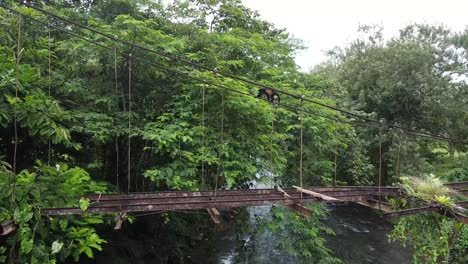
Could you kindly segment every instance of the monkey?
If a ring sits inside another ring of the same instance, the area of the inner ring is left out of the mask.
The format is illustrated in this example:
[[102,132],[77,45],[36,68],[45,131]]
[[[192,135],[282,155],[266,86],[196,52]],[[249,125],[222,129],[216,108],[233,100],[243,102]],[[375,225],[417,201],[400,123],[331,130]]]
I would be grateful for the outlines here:
[[259,89],[259,94],[258,92],[257,98],[260,98],[264,93],[267,97],[268,101],[271,101],[269,102],[274,103],[274,96],[276,95],[278,99],[278,103],[280,103],[280,98],[279,94],[275,89],[269,88],[261,88],[263,89]]

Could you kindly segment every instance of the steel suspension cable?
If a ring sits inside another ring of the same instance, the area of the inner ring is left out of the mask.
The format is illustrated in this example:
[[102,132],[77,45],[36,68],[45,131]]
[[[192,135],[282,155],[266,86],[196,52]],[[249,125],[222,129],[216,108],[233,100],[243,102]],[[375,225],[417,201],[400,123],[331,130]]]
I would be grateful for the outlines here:
[[[300,122],[300,188],[302,189],[303,187],[303,145],[304,147],[303,132],[304,128],[303,121],[303,106],[304,96],[301,96],[300,101],[301,99],[301,103]],[[302,205],[303,199],[303,193],[301,189],[300,195],[301,203]]]
[[378,177],[379,175],[378,184],[378,189],[379,201],[381,198],[381,187],[382,169],[382,161],[383,163],[382,154],[382,128],[380,128],[379,133],[379,170]]
[[399,169],[400,163],[399,165],[400,161],[400,155],[401,145],[401,141],[399,141],[398,146],[397,155],[396,168],[395,172],[397,180],[399,177],[399,171],[400,167]]
[[[296,98],[300,98],[299,95],[280,90],[260,83],[231,74],[220,71],[191,61],[166,52],[154,50],[125,40],[117,39],[120,43],[146,51],[167,58],[171,61],[177,62],[208,71],[236,80],[244,82],[258,87],[274,89],[279,92]],[[26,3],[21,3],[24,5],[49,16],[51,16],[57,19],[74,25],[110,39],[116,39],[111,35],[60,16],[48,11]],[[333,106],[311,99],[303,99],[305,101],[325,107],[339,112],[348,115],[368,121],[380,124],[381,121],[363,116],[344,109]],[[395,124],[387,124],[385,125],[391,128],[398,128],[413,132],[414,133],[418,133],[429,136],[437,136],[446,140],[464,144],[468,144],[468,142],[458,140],[454,140],[450,138],[420,131],[406,127],[394,125]]]
[[[447,141],[460,143],[468,145],[468,142],[457,140],[453,140],[449,138],[412,129],[409,130],[406,128],[389,124],[387,124],[385,130],[388,130],[392,128],[399,128],[408,131],[407,134],[422,137],[443,141]],[[134,59],[160,69],[197,81],[204,82],[204,81],[200,79],[179,71],[170,69],[160,64],[148,61],[144,59],[140,58],[134,57]],[[55,28],[65,33],[88,42],[106,49],[110,49],[111,48],[99,43],[91,40],[84,37],[60,28],[53,26]],[[363,123],[353,122],[340,119],[339,122],[346,123],[352,125],[372,128],[379,129],[379,126],[374,126],[369,124]],[[251,96],[251,94],[210,82],[205,82],[206,83],[218,87],[222,88],[223,87],[227,90],[241,94]],[[308,111],[304,111],[304,113],[321,117],[333,120],[333,118],[322,115]],[[277,104],[285,109],[299,111],[297,108],[289,106],[282,104]],[[38,23],[44,24],[46,23],[26,15],[24,16]],[[0,6],[15,13],[19,12],[0,4]],[[262,98],[258,98],[258,100],[262,100],[266,101],[268,100]],[[126,56],[127,54],[120,52],[120,54]],[[306,102],[311,99],[305,99]]]
[[206,148],[205,141],[205,92],[206,84],[203,84],[202,87],[202,114],[201,118],[202,132],[202,154],[201,173],[201,187],[202,191],[205,185],[205,146]]
[[13,182],[12,191],[10,197],[10,210],[14,210],[16,186],[17,174],[16,176],[17,164],[17,160],[18,138],[18,132],[17,105],[19,101],[20,76],[19,69],[21,57],[22,50],[21,46],[22,26],[22,10],[20,6],[18,17],[17,47],[16,57],[15,72],[15,102],[13,112],[14,110],[14,143],[13,164],[12,168],[13,172]]
[[[176,55],[161,51],[154,50],[144,46],[121,39],[116,39],[122,44],[143,50],[157,55],[163,57],[167,58],[172,61],[184,64],[201,69],[230,78],[231,79],[236,80],[253,85],[258,87],[277,90],[277,91],[295,98],[300,98],[300,95],[294,94],[271,87],[257,82],[228,73],[219,71],[218,69],[214,69],[201,64],[196,63],[187,59],[176,56]],[[110,39],[115,39],[115,37],[103,32],[82,24],[60,16],[48,11],[26,3],[21,3],[24,5],[35,10],[47,15],[55,18],[62,21],[72,24],[83,29],[89,30],[94,33]],[[310,99],[303,99],[303,100],[344,113],[369,121],[377,122],[375,120],[353,113],[349,111],[340,109],[317,101]]]
[[[387,129],[390,128],[400,128],[400,129],[409,131],[414,133],[408,133],[418,136],[430,138],[440,140],[450,140],[454,142],[461,142],[465,144],[467,143],[465,142],[464,142],[456,140],[452,140],[449,138],[440,136],[433,134],[423,132],[412,129],[409,129],[404,127],[393,125],[388,125],[387,123]],[[15,124],[15,140],[14,163],[13,170],[16,174],[16,162],[17,142],[18,144],[16,121]],[[346,123],[348,123],[356,125],[361,125],[365,126],[367,125],[350,122],[342,120]],[[381,178],[381,167],[382,165],[380,163],[379,168],[380,174],[379,178]],[[379,132],[383,131],[382,125],[380,125]],[[17,64],[19,63],[20,55],[20,53],[17,59]],[[107,48],[107,47],[101,44],[96,44],[100,46]],[[16,110],[15,112],[15,122],[16,120]],[[20,38],[18,38],[18,42],[20,42]],[[293,107],[285,107],[290,109]],[[328,117],[322,116],[322,117],[326,118],[330,118]],[[18,44],[18,51],[20,46]],[[370,120],[374,122],[376,121],[374,120]],[[303,109],[301,112],[304,113]],[[130,129],[130,124],[129,126],[129,131]],[[20,14],[21,16],[21,12],[19,12]],[[19,24],[19,28],[21,27]],[[190,75],[191,79],[194,79],[191,77]],[[310,100],[306,100],[304,101],[308,101]],[[130,117],[129,115],[129,119],[130,121]],[[70,32],[66,32],[69,33],[70,35]],[[315,113],[312,114],[316,115]],[[235,91],[238,92],[240,91]]]
[[220,175],[221,172],[222,158],[224,143],[224,89],[221,89],[221,107],[222,105],[221,115],[220,134],[221,134],[220,138],[220,142],[221,142],[219,151],[218,156],[218,164],[216,176],[215,181],[214,200],[216,201],[218,186],[218,179]]
[[[49,27],[48,29],[48,94],[50,100],[51,98],[51,31]],[[50,166],[51,154],[51,140],[49,137],[48,142],[48,158],[47,165]]]
[[[273,116],[271,126],[271,134],[269,138],[270,138],[270,160],[271,164],[270,168],[273,168],[274,163],[273,152],[274,141],[273,139],[275,131],[274,128],[274,123],[276,115],[275,116],[276,109],[276,105],[274,104],[272,104],[272,110]],[[274,176],[272,171],[269,172],[272,177],[271,181],[272,185],[272,189],[274,186]]]
[[[138,57],[132,56],[133,59],[144,63],[154,67],[183,77],[189,79],[193,80],[210,85],[246,96],[253,96],[249,93],[245,92],[212,82],[200,79],[201,78],[194,77],[184,72],[177,70],[171,69],[158,63],[148,61],[144,59]],[[102,48],[110,50],[114,50],[112,48],[74,33],[55,26],[50,26],[57,30]],[[341,119],[340,118],[339,122],[360,126],[372,128],[378,128],[377,126],[369,125],[371,124],[353,122]],[[276,105],[282,107],[289,111],[294,111],[298,112],[301,110],[298,108],[279,103]],[[312,115],[320,117],[327,119],[334,120],[333,118],[323,115],[304,110],[302,112]],[[24,16],[40,24],[46,25],[46,23],[26,15]],[[127,53],[117,51],[119,55],[127,57],[128,55]],[[1,5],[4,8],[12,12],[17,13],[17,11],[6,7]],[[270,102],[266,99],[262,98],[255,98],[258,100],[262,100],[266,102]]]
[[[338,140],[335,144],[334,161],[334,186],[336,186],[337,174],[337,165],[338,147]],[[337,130],[338,128],[337,123],[338,123],[337,119],[339,118],[336,118],[335,123],[335,137],[336,141],[338,138],[338,134]]]
[[398,179],[400,175],[400,158],[402,142],[402,138],[405,139],[405,135],[403,131],[401,134],[401,138],[400,136],[398,144],[397,159],[396,175],[397,179]]
[[[172,61],[184,64],[201,69],[233,79],[259,87],[269,89],[273,89],[277,91],[295,98],[300,98],[300,95],[294,94],[271,87],[257,82],[228,73],[219,71],[218,69],[214,69],[201,64],[196,63],[187,59],[176,56],[176,55],[161,51],[159,51],[134,43],[120,39],[118,39],[119,42],[125,45],[140,49],[160,56],[165,57]],[[103,32],[82,24],[63,17],[43,9],[34,6],[26,3],[22,4],[26,6],[47,15],[55,18],[62,21],[72,24],[83,29],[89,30],[94,33],[113,40],[114,37],[107,33]],[[328,108],[363,119],[369,121],[374,122],[378,122],[378,121],[353,113],[349,111],[340,109],[311,99],[303,99],[303,100]]]
[[[16,78],[15,79],[15,93],[14,116],[14,144],[13,167],[13,171],[16,175],[17,159],[18,134],[17,121],[17,108],[19,92],[20,82],[19,78],[20,78],[19,68],[21,57],[22,50],[21,46],[22,28],[22,12],[21,7],[18,15],[17,46],[16,58],[15,71]],[[16,176],[15,179],[16,181]]]
[[118,140],[119,132],[118,126],[119,124],[118,120],[119,114],[119,103],[118,82],[118,69],[117,65],[118,65],[117,61],[118,59],[117,52],[117,48],[115,48],[114,51],[114,70],[115,92],[115,119],[114,123],[116,131],[115,138],[116,163],[116,183],[117,189],[120,193],[119,182],[119,144]]
[[128,139],[128,146],[127,157],[128,161],[127,168],[127,192],[130,193],[131,183],[131,107],[132,99],[131,95],[132,79],[132,58],[131,54],[129,54],[128,59],[128,136],[127,141]]

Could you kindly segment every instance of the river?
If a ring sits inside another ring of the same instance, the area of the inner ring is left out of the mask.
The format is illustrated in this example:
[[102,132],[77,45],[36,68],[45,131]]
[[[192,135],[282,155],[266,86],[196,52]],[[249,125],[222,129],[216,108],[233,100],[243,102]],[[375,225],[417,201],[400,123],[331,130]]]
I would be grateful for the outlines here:
[[[353,264],[370,263],[391,264],[398,263],[411,263],[412,255],[410,249],[401,247],[398,243],[389,243],[387,236],[392,229],[392,224],[381,217],[375,210],[353,203],[347,203],[327,206],[328,216],[322,219],[337,235],[327,237],[328,245],[336,257],[340,258],[345,263]],[[205,254],[210,251],[212,255],[208,259],[206,255],[193,256],[194,263],[219,263],[226,264],[239,262],[244,263],[299,263],[299,261],[285,252],[277,249],[278,238],[266,232],[258,237],[247,235],[239,239],[234,234],[228,235],[221,235],[214,243],[206,242],[212,248],[208,250],[199,250]],[[262,218],[270,218],[270,206],[248,208],[251,224],[255,224],[255,216]],[[239,247],[251,255],[239,259]],[[239,242],[245,244],[243,248],[239,246]],[[255,249],[249,251],[249,246]],[[210,262],[202,262],[208,260]]]
[[[262,206],[239,209],[239,213],[223,219],[223,230],[214,232],[210,235],[195,240],[189,232],[192,228],[176,223],[166,228],[161,228],[161,220],[158,215],[141,217],[133,224],[125,223],[122,231],[115,231],[106,227],[100,232],[107,241],[102,252],[98,253],[93,260],[82,260],[82,263],[144,264],[149,263],[191,263],[210,264],[251,263],[260,264],[283,263],[294,264],[300,262],[276,246],[281,238],[276,237],[269,233],[255,234],[257,219],[271,219],[271,206]],[[333,252],[334,256],[340,258],[343,263],[355,264],[360,263],[397,264],[411,263],[412,255],[410,249],[401,247],[398,243],[389,243],[387,235],[392,231],[392,224],[381,217],[377,211],[354,203],[327,204],[328,216],[321,219],[327,226],[333,229],[337,236],[327,236],[327,245]],[[206,221],[210,217],[203,211],[191,213],[197,215],[212,227],[212,223]],[[182,260],[170,257],[177,249],[184,256]]]

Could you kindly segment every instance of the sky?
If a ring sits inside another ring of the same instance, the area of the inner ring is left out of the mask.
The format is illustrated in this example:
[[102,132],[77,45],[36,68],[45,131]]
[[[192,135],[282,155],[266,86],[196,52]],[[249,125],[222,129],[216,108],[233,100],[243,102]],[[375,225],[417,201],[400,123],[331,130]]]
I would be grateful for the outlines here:
[[307,50],[297,54],[296,61],[303,71],[307,71],[327,58],[323,52],[337,46],[343,46],[357,37],[357,29],[359,25],[365,25],[378,24],[384,27],[384,37],[388,39],[398,34],[398,30],[409,24],[414,23],[442,24],[455,31],[463,31],[468,24],[468,0],[242,0],[245,6],[258,11],[262,18],[274,24],[279,28],[285,28],[296,38],[303,40]]

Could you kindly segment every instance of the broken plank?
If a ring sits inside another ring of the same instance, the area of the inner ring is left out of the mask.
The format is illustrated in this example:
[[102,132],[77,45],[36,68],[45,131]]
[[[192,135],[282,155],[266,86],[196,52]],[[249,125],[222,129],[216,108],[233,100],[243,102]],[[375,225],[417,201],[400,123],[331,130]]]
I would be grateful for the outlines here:
[[393,218],[402,216],[418,214],[424,212],[440,212],[440,208],[435,206],[425,206],[427,207],[423,207],[407,209],[403,210],[395,211],[384,213],[384,216],[387,218]]
[[291,198],[291,196],[285,191],[280,187],[278,185],[277,190],[282,193],[285,197]]
[[292,205],[287,205],[289,208],[295,211],[299,214],[306,218],[310,218],[311,214],[311,210],[308,208],[299,204],[290,204]]
[[[311,214],[311,210],[308,208],[300,204],[289,204],[291,205],[287,205],[287,207],[293,210],[299,214],[306,218],[310,218]],[[290,195],[280,187],[278,185],[277,190],[279,191],[287,198],[292,199],[291,195]]]
[[319,193],[305,189],[296,186],[292,186],[295,188],[300,192],[316,197],[323,199],[321,200],[330,201],[339,201],[339,199]]
[[454,217],[455,218],[461,222],[466,225],[467,223],[468,225],[468,216],[465,215],[459,212],[455,212],[453,213]]
[[465,190],[452,188],[456,194],[457,194],[461,196],[468,196],[468,190]]
[[391,212],[392,210],[392,208],[390,204],[377,200],[371,199],[373,200],[364,200],[356,202],[357,203],[364,206],[369,207],[373,209],[377,209],[386,212]]
[[456,188],[468,188],[468,181],[463,181],[465,182],[451,182],[443,184],[445,186],[451,188],[455,187]]
[[221,223],[219,219],[220,214],[218,210],[216,208],[210,207],[212,208],[207,208],[207,210],[210,216],[215,224],[219,224]]
[[126,213],[118,213],[115,218],[116,225],[115,223],[114,231],[115,230],[120,230],[124,221],[124,219],[126,215]]

